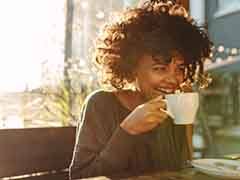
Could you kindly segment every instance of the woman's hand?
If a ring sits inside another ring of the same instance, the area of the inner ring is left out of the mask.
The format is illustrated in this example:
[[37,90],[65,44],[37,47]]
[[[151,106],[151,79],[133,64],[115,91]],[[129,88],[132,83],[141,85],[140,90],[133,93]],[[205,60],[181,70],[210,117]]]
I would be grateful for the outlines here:
[[148,102],[138,106],[128,115],[120,125],[123,129],[129,133],[134,135],[139,134],[150,131],[151,130],[166,120],[168,116],[168,112],[164,109],[166,109],[166,104],[165,100],[162,99],[162,97],[158,97]]

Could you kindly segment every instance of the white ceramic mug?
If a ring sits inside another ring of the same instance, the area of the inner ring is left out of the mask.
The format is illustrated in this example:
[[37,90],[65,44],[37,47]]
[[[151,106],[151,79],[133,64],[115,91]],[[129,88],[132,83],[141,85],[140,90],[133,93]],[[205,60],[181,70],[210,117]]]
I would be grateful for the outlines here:
[[166,95],[166,97],[167,109],[170,115],[174,120],[174,124],[193,124],[198,110],[199,104],[199,94],[195,92],[192,92],[188,93],[184,93],[170,94]]

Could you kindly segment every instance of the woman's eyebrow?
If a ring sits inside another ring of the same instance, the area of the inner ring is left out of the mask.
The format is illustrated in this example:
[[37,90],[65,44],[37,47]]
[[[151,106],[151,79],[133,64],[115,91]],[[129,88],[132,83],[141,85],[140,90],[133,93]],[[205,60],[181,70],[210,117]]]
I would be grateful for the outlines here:
[[172,62],[170,61],[172,60],[167,60],[162,57],[154,57],[152,58],[154,62],[153,63],[153,64],[157,64],[166,65]]
[[155,61],[151,64],[154,66],[155,65],[168,65],[169,63],[162,61],[164,62],[159,61]]
[[[159,65],[157,64],[163,65],[167,65],[171,63],[172,62],[165,61],[162,59],[154,59],[153,63],[151,64],[156,65],[154,64]],[[175,61],[176,65],[185,65],[185,62],[183,61]]]
[[176,57],[165,57],[165,58],[161,56],[152,56],[153,62],[154,60],[153,65],[158,64],[163,65],[167,65],[171,63],[173,61],[178,65],[185,65],[185,62],[182,60],[176,60]]
[[185,63],[183,62],[177,63],[178,66],[184,65],[185,67]]

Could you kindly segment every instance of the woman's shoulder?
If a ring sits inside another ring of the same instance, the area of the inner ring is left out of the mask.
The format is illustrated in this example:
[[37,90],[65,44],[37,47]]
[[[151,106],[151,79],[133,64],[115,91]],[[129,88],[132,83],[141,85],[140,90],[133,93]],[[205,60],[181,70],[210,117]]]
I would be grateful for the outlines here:
[[102,105],[111,103],[113,101],[114,95],[112,91],[102,90],[104,89],[98,89],[100,90],[96,90],[92,92],[86,97],[85,102],[85,103],[90,104],[100,104]]
[[93,92],[88,95],[85,101],[88,105],[86,106],[95,107],[99,107],[100,109],[104,108],[103,109],[107,110],[115,108],[119,109],[119,108],[127,110],[133,109],[134,106],[135,108],[135,101],[132,95],[133,93],[127,90],[117,91],[109,91],[100,89]]

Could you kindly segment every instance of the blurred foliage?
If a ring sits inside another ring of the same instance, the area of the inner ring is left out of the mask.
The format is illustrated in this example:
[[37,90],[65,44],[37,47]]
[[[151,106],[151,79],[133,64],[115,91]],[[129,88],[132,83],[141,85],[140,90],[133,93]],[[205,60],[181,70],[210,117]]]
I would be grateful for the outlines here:
[[65,86],[63,82],[61,82],[59,86],[59,90],[56,92],[51,92],[46,89],[45,88],[43,92],[44,96],[44,109],[48,116],[51,118],[51,116],[56,118],[56,119],[60,120],[62,125],[64,126],[68,126],[71,119],[73,119],[73,115],[71,111],[71,109],[69,105],[70,101],[70,93]]
[[[52,79],[49,84],[43,85],[40,89],[36,89],[30,92],[25,93],[22,98],[22,109],[20,115],[25,121],[27,123],[35,124],[37,126],[75,126],[80,115],[82,105],[87,95],[99,87],[99,83],[94,79],[92,74],[83,74],[72,71],[71,79],[70,88],[67,87],[62,76],[55,74],[55,78],[52,74],[48,74]],[[72,77],[74,73],[74,78]],[[47,76],[47,74],[44,75]]]
[[[93,91],[97,88],[96,83],[90,82],[84,82],[86,83],[81,85],[81,89],[80,91],[76,91],[73,87],[67,88],[63,81],[61,81],[57,89],[57,91],[53,92],[51,92],[48,88],[44,88],[43,90],[44,98],[44,112],[42,113],[46,113],[47,119],[51,119],[55,118],[61,121],[61,124],[64,126],[75,125],[76,122],[79,118],[81,112],[81,108],[84,101],[86,97],[89,93]],[[79,76],[79,81],[83,81],[82,80]]]

